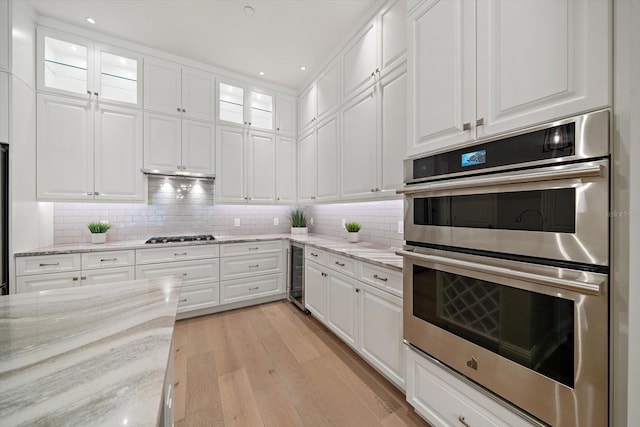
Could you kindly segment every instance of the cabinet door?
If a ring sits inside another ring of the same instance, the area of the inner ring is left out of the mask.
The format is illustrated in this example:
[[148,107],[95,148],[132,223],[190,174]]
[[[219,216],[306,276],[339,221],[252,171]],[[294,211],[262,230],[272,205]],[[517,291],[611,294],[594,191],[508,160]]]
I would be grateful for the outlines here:
[[140,170],[143,165],[143,115],[141,110],[98,104],[96,111],[95,142],[95,175],[94,188],[96,200],[135,201],[141,201],[145,199],[144,188],[144,177]]
[[258,129],[268,131],[273,131],[274,127],[274,99],[273,94],[259,89],[253,88],[248,91],[247,115],[248,119],[248,124],[251,129]]
[[150,57],[146,57],[144,61],[144,109],[169,114],[180,115],[181,111],[181,69],[179,64]]
[[241,128],[234,128],[218,126],[216,134],[216,168],[215,197],[218,202],[246,202],[247,198],[246,191],[245,150],[244,146],[245,130]]
[[186,67],[182,67],[182,78],[181,99],[182,117],[208,121],[214,122],[215,118],[215,80],[214,75],[206,72]]
[[252,203],[275,203],[276,181],[276,148],[275,137],[272,133],[251,131],[248,135],[248,155],[247,162],[248,184],[248,200]]
[[378,148],[377,137],[377,114],[375,88],[372,88],[346,106],[342,113],[342,173],[342,197],[369,197],[373,195],[376,189],[377,163],[377,152]]
[[290,204],[294,204],[296,201],[296,142],[295,138],[283,136],[276,136],[276,199],[277,203]]
[[386,7],[381,10],[379,22],[380,24],[381,63],[382,77],[386,74],[387,70],[391,69],[394,64],[402,60],[406,57],[407,47],[406,39],[407,9],[406,1],[396,0],[389,3]]
[[179,170],[181,165],[181,119],[178,117],[173,117],[159,114],[144,112],[144,162],[145,168],[169,171]]
[[402,299],[378,290],[366,285],[362,285],[359,309],[360,340],[358,350],[364,357],[375,366],[404,391],[406,366],[405,355],[405,346],[403,342],[403,328]]
[[478,90],[477,119],[483,119],[485,123],[477,128],[478,136],[490,135],[610,105],[611,2],[603,1],[577,0],[541,1],[529,0],[514,2],[501,0],[478,1],[477,8],[477,73]]
[[46,274],[40,275],[23,276],[17,277],[16,293],[32,292],[67,288],[80,286],[80,271],[75,272]]
[[278,134],[294,136],[296,135],[296,98],[294,97],[278,93],[276,96],[276,103],[275,107],[276,117],[276,130]]
[[305,265],[305,308],[315,315],[321,322],[326,322],[325,315],[325,297],[327,290],[325,280],[325,273],[313,263],[307,262]]
[[193,173],[214,174],[215,170],[215,129],[214,124],[183,119],[181,124],[182,132],[182,149],[181,153],[182,165],[182,170],[186,172]]
[[102,284],[109,284],[126,281],[130,281],[135,279],[135,267],[131,266],[129,267],[109,268],[93,270],[85,272],[83,270],[81,285],[86,286]]
[[407,110],[407,76],[405,67],[401,67],[384,77],[381,81],[378,94],[380,107],[381,121],[379,130],[381,149],[381,157],[378,162],[379,170],[377,187],[384,193],[395,194],[395,190],[403,186],[403,163],[407,138],[406,114]]
[[307,202],[316,198],[315,184],[316,168],[316,131],[313,129],[300,137],[298,143],[298,202]]
[[358,334],[357,295],[360,291],[356,282],[337,273],[329,273],[328,287],[329,297],[328,312],[328,325],[334,332],[348,344],[355,348]]
[[409,136],[408,155],[413,155],[457,145],[475,139],[475,109],[475,58],[473,54],[475,50],[475,3],[464,0],[453,0],[449,1],[429,0],[409,18],[408,55],[408,93],[410,97]]
[[317,146],[316,151],[317,155],[316,196],[320,201],[322,199],[327,200],[337,199],[339,194],[339,179],[338,142],[338,120],[336,115],[317,126]]
[[178,307],[178,313],[183,313],[219,305],[220,301],[220,291],[218,283],[205,283],[207,284],[183,286],[181,290]]
[[352,43],[347,46],[342,56],[343,66],[343,79],[344,95],[343,99],[347,100],[374,83],[377,76],[376,71],[378,67],[378,53],[377,28],[374,20],[372,20],[360,31]]
[[0,70],[9,71],[9,45],[10,41],[9,22],[9,0],[0,0]]
[[326,70],[317,78],[317,116],[319,120],[322,120],[325,116],[334,112],[338,107],[340,103],[340,74],[339,61],[336,60],[326,68]]
[[243,125],[247,125],[247,120],[245,116],[245,91],[241,82],[223,81],[218,81],[217,88],[218,121],[228,124]]
[[317,93],[315,84],[311,84],[305,91],[301,93],[298,99],[298,133],[300,134],[311,126],[316,119],[317,115]]
[[9,126],[9,73],[0,71],[0,142],[8,143],[9,134],[8,130]]
[[102,102],[114,103],[129,106],[142,107],[143,100],[142,97],[142,56],[136,53],[118,48],[102,46],[96,46],[94,51],[95,63],[95,87],[93,91],[97,93],[96,97]]
[[43,94],[39,94],[37,98],[37,194],[39,199],[70,200],[93,200],[94,154],[94,116],[92,103],[88,100],[76,99]]

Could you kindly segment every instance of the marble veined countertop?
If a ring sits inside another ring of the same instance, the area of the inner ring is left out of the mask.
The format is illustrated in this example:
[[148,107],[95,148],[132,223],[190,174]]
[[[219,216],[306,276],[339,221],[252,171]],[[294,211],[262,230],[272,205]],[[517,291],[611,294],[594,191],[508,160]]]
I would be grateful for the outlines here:
[[0,297],[0,424],[8,426],[60,425],[156,426],[160,418],[164,380],[170,353],[181,280],[174,278],[161,278],[20,294]]
[[395,254],[395,250],[401,249],[368,242],[348,243],[346,239],[318,234],[299,235],[289,234],[262,234],[260,235],[249,235],[215,236],[216,241],[209,241],[157,244],[145,244],[143,240],[115,242],[108,242],[104,244],[68,244],[43,247],[16,253],[16,257],[89,252],[130,249],[159,248],[169,246],[204,245],[226,243],[237,243],[259,241],[288,239],[345,256],[379,265],[402,272],[402,257]]

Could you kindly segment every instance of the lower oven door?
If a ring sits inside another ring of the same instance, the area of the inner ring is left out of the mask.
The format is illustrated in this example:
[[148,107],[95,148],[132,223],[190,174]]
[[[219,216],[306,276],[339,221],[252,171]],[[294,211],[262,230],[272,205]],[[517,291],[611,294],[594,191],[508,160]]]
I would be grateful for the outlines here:
[[397,252],[404,257],[404,337],[408,342],[527,412],[553,426],[605,426],[608,422],[608,282],[607,275],[420,248],[411,249]]

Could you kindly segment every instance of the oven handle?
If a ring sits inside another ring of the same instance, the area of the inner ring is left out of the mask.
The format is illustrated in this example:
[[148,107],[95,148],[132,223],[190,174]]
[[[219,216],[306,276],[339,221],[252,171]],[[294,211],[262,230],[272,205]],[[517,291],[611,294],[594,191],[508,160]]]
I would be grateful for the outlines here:
[[517,279],[558,288],[596,296],[601,295],[601,288],[604,282],[594,283],[575,280],[556,278],[552,278],[547,276],[531,273],[518,271],[506,268],[486,265],[432,255],[421,254],[405,250],[398,250],[396,255],[412,258],[422,261],[426,261],[456,267],[463,268],[482,273],[491,274],[507,278]]
[[472,187],[481,187],[495,185],[508,185],[520,183],[536,182],[578,178],[599,177],[603,177],[603,166],[600,164],[572,164],[570,165],[562,165],[560,170],[557,167],[531,171],[510,172],[505,174],[481,177],[474,177],[417,185],[413,185],[400,189],[396,190],[396,194],[409,194],[445,190],[464,189]]

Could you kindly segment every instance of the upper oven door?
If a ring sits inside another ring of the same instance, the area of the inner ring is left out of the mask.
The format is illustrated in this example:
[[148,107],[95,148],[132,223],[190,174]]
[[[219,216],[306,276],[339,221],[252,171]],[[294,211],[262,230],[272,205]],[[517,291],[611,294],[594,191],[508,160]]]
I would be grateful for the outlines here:
[[550,260],[592,265],[608,266],[609,260],[609,195],[609,160],[601,160],[456,179],[409,186],[398,192],[406,194],[405,213],[405,237],[408,243],[416,245],[424,244],[493,252],[497,255],[529,257],[546,262]]

